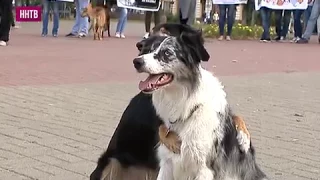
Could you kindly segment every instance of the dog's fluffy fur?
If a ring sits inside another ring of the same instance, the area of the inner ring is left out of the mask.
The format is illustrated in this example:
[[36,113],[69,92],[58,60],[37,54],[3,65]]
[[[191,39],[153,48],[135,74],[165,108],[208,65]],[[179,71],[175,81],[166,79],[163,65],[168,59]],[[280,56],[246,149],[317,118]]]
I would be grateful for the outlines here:
[[134,59],[134,65],[138,72],[143,73],[148,73],[149,77],[144,81],[139,84],[139,89],[146,93],[152,93],[152,102],[157,113],[167,127],[177,133],[182,140],[181,151],[179,155],[173,153],[164,145],[160,145],[158,149],[158,153],[160,160],[160,169],[157,180],[185,180],[189,179],[202,180],[226,180],[230,179],[253,180],[259,180],[267,178],[256,164],[253,150],[246,154],[241,152],[237,138],[237,132],[236,127],[232,118],[232,114],[227,102],[226,95],[222,85],[218,79],[209,72],[201,68],[200,62],[203,58],[203,45],[200,33],[182,33],[180,37],[167,36],[157,36],[149,37],[151,49],[148,54],[143,54]]
[[94,40],[102,40],[103,38],[104,32],[105,30],[108,31],[108,37],[110,37],[110,19],[109,10],[107,6],[99,7],[92,7],[92,5],[90,2],[89,5],[85,8],[83,10],[81,14],[82,17],[89,17],[90,19],[90,27],[89,32],[92,28],[94,35]]
[[[158,172],[158,163],[155,150],[159,141],[158,132],[158,128],[161,122],[154,109],[151,100],[152,96],[141,92],[132,99],[122,116],[119,124],[113,135],[106,152],[102,154],[98,161],[96,169],[92,173],[89,180],[97,180],[108,179],[121,180],[129,174],[131,178],[136,177],[145,177],[139,179],[147,179],[153,180]],[[184,25],[174,24],[163,24],[154,28],[153,35],[163,35],[180,36],[181,32],[197,33],[199,31]],[[180,153],[180,144],[181,142],[173,131],[168,132],[167,128],[162,125],[159,129],[159,134],[161,142],[165,144],[170,150],[176,153]],[[250,136],[248,132],[243,130],[247,128],[245,127],[244,123],[239,123],[237,126],[239,130],[234,132],[238,137],[239,146],[240,153],[244,153],[243,149],[249,150],[250,144]],[[151,38],[137,43],[137,46],[141,54],[149,52],[151,49]],[[205,51],[202,58],[204,60],[209,60],[209,55]],[[249,144],[249,146],[245,148],[244,144]],[[235,127],[237,124],[230,123]],[[127,171],[129,167],[131,170]]]

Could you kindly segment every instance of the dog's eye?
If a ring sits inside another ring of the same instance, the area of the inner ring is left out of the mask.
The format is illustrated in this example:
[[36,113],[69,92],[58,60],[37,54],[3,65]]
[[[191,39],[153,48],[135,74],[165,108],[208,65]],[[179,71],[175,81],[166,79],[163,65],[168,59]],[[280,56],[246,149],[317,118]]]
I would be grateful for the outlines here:
[[165,56],[171,56],[172,54],[173,53],[169,50],[165,50],[164,53]]

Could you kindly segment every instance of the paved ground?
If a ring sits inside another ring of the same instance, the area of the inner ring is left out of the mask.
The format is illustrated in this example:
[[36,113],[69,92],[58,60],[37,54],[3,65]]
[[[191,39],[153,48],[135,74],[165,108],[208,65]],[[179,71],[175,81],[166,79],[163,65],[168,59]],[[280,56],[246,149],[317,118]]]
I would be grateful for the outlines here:
[[[106,147],[121,114],[131,97],[138,92],[137,83],[141,76],[137,75],[132,66],[132,60],[136,53],[135,44],[143,34],[143,24],[129,23],[127,29],[127,39],[108,38],[102,42],[93,42],[91,38],[83,39],[68,39],[64,37],[54,38],[50,37],[44,38],[39,37],[40,24],[24,24],[22,29],[13,31],[9,47],[0,48],[0,180],[20,180],[24,179],[55,180],[75,180],[88,179],[98,157]],[[219,42],[208,40],[207,46],[212,58],[204,66],[213,71],[221,78],[229,95],[229,100],[237,113],[244,116],[250,131],[257,150],[258,162],[273,180],[320,180],[320,80],[319,45],[314,41],[306,46],[287,43],[277,43],[263,44],[252,41]],[[67,33],[72,24],[68,22],[61,22],[61,34]]]

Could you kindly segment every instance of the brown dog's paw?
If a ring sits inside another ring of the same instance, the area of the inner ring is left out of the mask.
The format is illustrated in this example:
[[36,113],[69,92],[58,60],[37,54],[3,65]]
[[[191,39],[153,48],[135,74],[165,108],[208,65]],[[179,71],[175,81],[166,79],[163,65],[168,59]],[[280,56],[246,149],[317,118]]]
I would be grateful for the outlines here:
[[180,152],[181,142],[178,135],[172,131],[169,131],[169,130],[166,126],[162,124],[159,128],[159,132],[160,142],[166,146],[169,150],[177,154],[181,153]]
[[250,138],[250,134],[246,126],[244,121],[241,117],[237,116],[233,116],[233,120],[236,127],[237,133],[237,139],[241,150],[246,153],[250,148],[251,141]]

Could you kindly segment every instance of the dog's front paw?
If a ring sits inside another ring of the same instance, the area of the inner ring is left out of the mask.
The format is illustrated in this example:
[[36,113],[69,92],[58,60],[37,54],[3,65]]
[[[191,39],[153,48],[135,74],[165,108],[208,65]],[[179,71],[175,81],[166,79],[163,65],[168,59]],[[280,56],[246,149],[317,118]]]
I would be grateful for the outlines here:
[[173,132],[168,130],[168,129],[165,125],[161,125],[159,128],[159,132],[160,142],[166,146],[169,150],[177,154],[179,154],[180,153],[181,141],[179,137],[176,133]]
[[250,138],[244,131],[240,130],[239,132],[238,130],[237,138],[240,148],[240,150],[246,153],[247,153],[250,148],[250,142],[251,144]]

